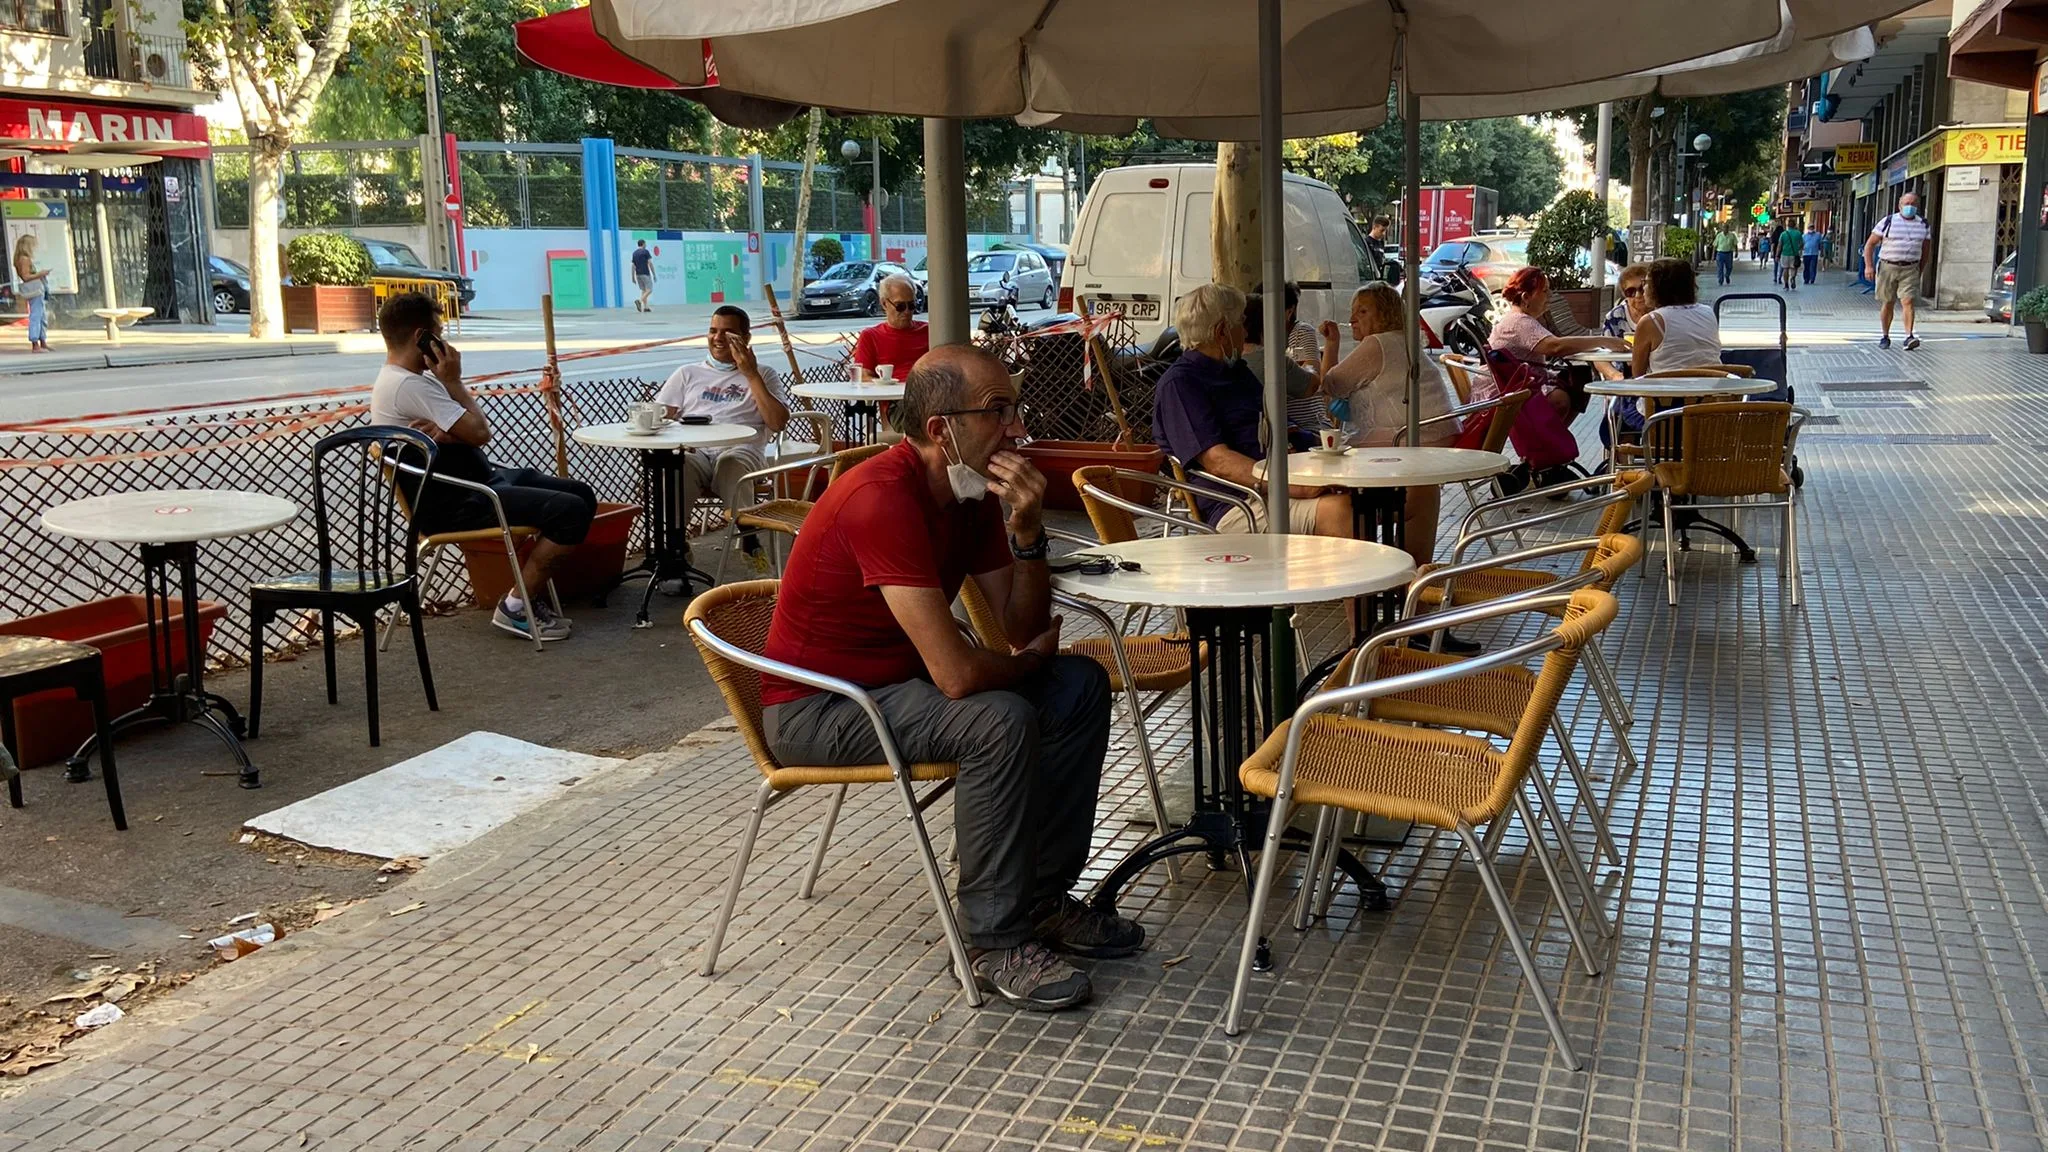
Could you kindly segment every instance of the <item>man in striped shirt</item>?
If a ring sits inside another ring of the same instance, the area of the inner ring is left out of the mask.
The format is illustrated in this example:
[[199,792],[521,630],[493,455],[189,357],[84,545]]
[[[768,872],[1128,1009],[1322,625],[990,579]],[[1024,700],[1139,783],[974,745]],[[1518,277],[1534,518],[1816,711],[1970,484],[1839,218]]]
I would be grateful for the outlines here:
[[1875,293],[1879,302],[1881,329],[1880,348],[1889,348],[1894,302],[1903,308],[1905,335],[1903,346],[1907,351],[1920,347],[1921,341],[1915,333],[1915,310],[1929,227],[1919,213],[1917,194],[1908,192],[1901,197],[1897,211],[1880,221],[1866,241],[1863,254],[1866,268],[1875,266]]

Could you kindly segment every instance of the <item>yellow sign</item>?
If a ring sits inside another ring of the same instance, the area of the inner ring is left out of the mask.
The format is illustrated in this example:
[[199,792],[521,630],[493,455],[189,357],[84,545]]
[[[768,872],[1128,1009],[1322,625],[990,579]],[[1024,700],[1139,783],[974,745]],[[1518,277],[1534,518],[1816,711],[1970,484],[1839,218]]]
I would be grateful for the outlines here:
[[[1935,132],[1913,144],[1902,153],[1895,153],[1885,167],[1888,184],[1896,184],[1910,177],[1941,169],[1951,164],[1968,165],[2020,164],[2024,162],[2026,134],[2022,127],[1993,126],[1981,128],[1954,128]],[[1844,146],[1838,146],[1838,172],[1841,150]]]
[[1875,172],[1877,159],[1877,145],[1873,142],[1840,144],[1836,146],[1834,170],[1839,174],[1849,175]]
[[1937,133],[1916,143],[1909,148],[1906,155],[1906,176],[1911,177],[1941,167],[1944,161],[1945,134]]

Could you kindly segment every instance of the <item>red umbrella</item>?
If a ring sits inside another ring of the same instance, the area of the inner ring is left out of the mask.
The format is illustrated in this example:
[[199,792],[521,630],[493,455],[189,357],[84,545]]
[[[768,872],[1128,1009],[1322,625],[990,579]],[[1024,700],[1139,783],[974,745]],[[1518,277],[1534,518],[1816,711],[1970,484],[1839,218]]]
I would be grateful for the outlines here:
[[677,91],[684,87],[668,76],[620,52],[595,32],[588,7],[579,7],[514,23],[515,44],[520,54],[539,67],[587,81],[628,88]]

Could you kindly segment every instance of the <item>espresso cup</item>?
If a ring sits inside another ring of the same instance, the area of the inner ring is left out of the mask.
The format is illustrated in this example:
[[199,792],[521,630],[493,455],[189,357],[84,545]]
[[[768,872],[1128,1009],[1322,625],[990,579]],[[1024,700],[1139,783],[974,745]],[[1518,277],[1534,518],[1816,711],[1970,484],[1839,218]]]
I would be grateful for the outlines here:
[[633,426],[638,430],[652,432],[659,428],[665,413],[663,406],[651,403],[638,405],[633,411],[631,417]]
[[1341,430],[1333,428],[1324,428],[1319,430],[1320,449],[1329,452],[1334,452],[1342,449],[1342,435]]
[[876,374],[879,381],[885,383],[893,382],[896,365],[885,363],[877,365]]

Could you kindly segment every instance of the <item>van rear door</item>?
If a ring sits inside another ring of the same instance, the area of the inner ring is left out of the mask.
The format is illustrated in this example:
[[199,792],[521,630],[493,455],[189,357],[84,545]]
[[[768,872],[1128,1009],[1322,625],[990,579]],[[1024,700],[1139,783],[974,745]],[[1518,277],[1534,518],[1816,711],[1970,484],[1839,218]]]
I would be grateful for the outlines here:
[[1172,229],[1173,179],[1162,174],[1131,184],[1102,180],[1091,195],[1087,233],[1070,252],[1069,265],[1078,305],[1083,299],[1090,314],[1117,305],[1142,332],[1157,332],[1168,307],[1168,239]]

